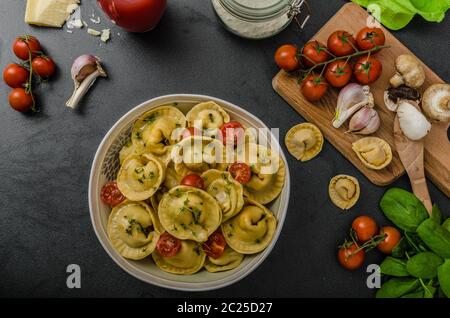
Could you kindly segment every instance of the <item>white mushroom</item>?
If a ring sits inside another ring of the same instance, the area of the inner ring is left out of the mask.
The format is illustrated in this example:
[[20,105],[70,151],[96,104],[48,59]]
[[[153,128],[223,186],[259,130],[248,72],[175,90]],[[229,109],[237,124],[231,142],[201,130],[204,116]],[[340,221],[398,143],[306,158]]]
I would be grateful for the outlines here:
[[424,82],[425,78],[425,74],[423,68],[420,63],[418,59],[411,55],[407,54],[404,54],[397,57],[395,64],[397,72],[390,80],[390,82],[393,87],[397,87],[403,84],[413,88],[419,88]]
[[427,88],[423,96],[422,104],[422,108],[424,112],[430,119],[443,122],[446,122],[450,120],[450,84],[434,84]]
[[410,101],[401,101],[398,106],[397,111],[400,127],[404,135],[411,140],[420,140],[428,134],[431,129],[431,125],[426,118],[414,104],[414,102]]

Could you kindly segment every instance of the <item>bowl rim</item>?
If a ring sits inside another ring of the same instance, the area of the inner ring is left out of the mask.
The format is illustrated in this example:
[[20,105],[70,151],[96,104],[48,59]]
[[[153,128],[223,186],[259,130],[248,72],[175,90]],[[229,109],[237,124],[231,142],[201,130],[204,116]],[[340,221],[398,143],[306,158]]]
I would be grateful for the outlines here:
[[[199,283],[187,282],[177,282],[165,278],[157,277],[148,277],[149,273],[145,272],[129,263],[120,256],[115,255],[108,244],[106,243],[97,229],[98,224],[94,212],[96,208],[94,203],[98,202],[98,198],[94,200],[94,196],[96,196],[97,181],[101,171],[100,167],[107,150],[106,145],[111,137],[122,124],[128,122],[129,118],[138,113],[149,104],[161,101],[160,105],[153,106],[157,107],[169,102],[162,102],[167,99],[177,100],[189,99],[201,101],[210,100],[239,110],[263,127],[270,128],[257,117],[246,110],[232,103],[222,99],[206,95],[196,94],[169,94],[159,96],[145,101],[134,107],[120,117],[108,131],[103,138],[97,149],[91,166],[88,191],[89,211],[92,226],[99,242],[112,260],[123,270],[134,277],[142,281],[156,286],[179,291],[199,292],[220,289],[235,283],[243,279],[259,267],[272,251],[278,240],[282,230],[288,209],[291,188],[289,167],[283,150],[279,142],[275,139],[281,156],[284,161],[285,165],[286,174],[284,187],[280,195],[284,195],[284,200],[280,201],[277,217],[277,229],[271,242],[265,250],[259,253],[259,258],[244,271],[240,272],[234,273],[234,277],[225,277],[219,280],[215,280],[213,285],[206,282]],[[142,110],[143,113],[148,110]]]

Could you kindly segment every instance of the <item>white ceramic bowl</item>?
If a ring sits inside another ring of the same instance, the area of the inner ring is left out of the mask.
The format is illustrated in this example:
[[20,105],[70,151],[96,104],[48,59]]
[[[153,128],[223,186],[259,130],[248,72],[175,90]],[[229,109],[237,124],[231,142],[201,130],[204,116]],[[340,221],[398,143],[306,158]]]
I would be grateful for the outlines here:
[[111,128],[102,141],[96,153],[92,166],[89,183],[89,203],[91,219],[95,232],[102,246],[113,260],[123,269],[130,274],[141,280],[154,285],[177,290],[194,291],[203,291],[221,288],[237,282],[249,274],[259,266],[269,254],[275,245],[281,231],[287,211],[290,191],[290,176],[285,155],[280,147],[280,154],[286,164],[286,175],[285,184],[281,193],[278,198],[268,205],[278,220],[277,228],[272,241],[265,250],[257,254],[246,256],[240,266],[232,270],[216,273],[209,273],[205,269],[193,275],[178,275],[167,273],[157,268],[150,257],[139,261],[128,260],[119,255],[111,244],[107,234],[107,224],[110,208],[100,200],[100,189],[106,181],[114,179],[119,167],[118,155],[119,151],[130,135],[132,125],[139,116],[150,109],[163,105],[177,103],[177,107],[185,113],[194,105],[200,102],[211,100],[219,104],[230,114],[232,120],[239,120],[245,127],[268,128],[263,122],[245,110],[237,106],[223,100],[208,96],[198,95],[179,94],[158,97],[145,102],[134,108],[127,113]]

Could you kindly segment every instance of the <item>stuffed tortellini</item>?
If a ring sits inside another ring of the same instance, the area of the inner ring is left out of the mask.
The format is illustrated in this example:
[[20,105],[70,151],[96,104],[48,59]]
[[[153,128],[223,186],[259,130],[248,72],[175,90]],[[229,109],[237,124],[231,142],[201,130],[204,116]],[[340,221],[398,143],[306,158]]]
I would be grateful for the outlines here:
[[210,169],[225,170],[227,166],[225,159],[224,148],[221,142],[213,138],[196,136],[192,136],[184,139],[175,146],[172,157],[174,161],[175,172],[183,177],[188,174],[200,174]]
[[207,271],[212,273],[217,272],[229,270],[233,269],[239,266],[243,259],[244,255],[235,251],[227,245],[222,255],[218,258],[214,258],[209,256],[206,257],[205,265],[204,266]]
[[354,177],[346,175],[341,174],[334,177],[330,180],[329,187],[329,194],[330,198],[335,205],[340,208],[344,210],[349,209],[355,205],[359,198],[360,194],[360,188],[358,180]]
[[121,149],[119,153],[119,159],[120,165],[122,165],[124,161],[129,155],[136,154],[136,147],[132,143],[130,139]]
[[243,186],[233,178],[229,172],[212,169],[203,173],[202,176],[205,186],[205,190],[217,200],[222,212],[222,222],[226,221],[238,213],[242,208],[244,203],[243,190]]
[[223,109],[223,108],[216,103],[211,101],[207,101],[196,105],[188,112],[186,116],[188,123],[188,127],[195,127],[199,129],[213,129],[220,128],[224,123],[228,123],[230,121],[230,117]]
[[165,178],[160,188],[155,194],[150,197],[150,201],[153,208],[156,212],[158,211],[158,207],[159,203],[162,198],[163,194],[167,192],[171,189],[179,185],[180,185],[181,179],[181,178],[175,171],[172,164],[168,164],[170,165],[166,168]]
[[366,137],[358,140],[352,144],[352,148],[358,157],[365,166],[371,169],[379,170],[385,168],[391,162],[392,158],[392,151],[390,145],[384,140],[380,138],[374,137]]
[[175,134],[172,134],[176,128],[186,128],[186,119],[183,113],[173,106],[161,106],[144,113],[136,122],[133,127],[131,138],[133,144],[139,154],[146,153],[150,153],[161,160],[166,166],[170,159],[170,155],[173,145],[177,142]]
[[157,216],[153,210],[144,202],[137,202],[125,201],[113,208],[109,217],[107,229],[108,235],[113,246],[123,257],[130,259],[137,260],[145,258],[153,252],[160,235],[158,228],[158,223]]
[[255,201],[247,199],[241,212],[229,220],[223,223],[221,227],[223,234],[228,245],[234,250],[243,254],[252,254],[257,253],[265,249],[270,243],[275,232],[277,222],[272,212],[262,205]]
[[201,244],[193,241],[187,240],[182,240],[181,243],[181,248],[175,256],[169,257],[164,257],[156,250],[152,253],[152,257],[158,267],[165,272],[182,275],[186,275],[193,274],[197,272],[203,267],[205,260],[206,256],[202,249]]
[[324,139],[322,134],[318,127],[310,123],[303,123],[295,126],[290,129],[287,133],[285,137],[285,143],[288,150],[297,160],[306,161],[310,160],[320,153],[323,145]]
[[165,178],[165,168],[161,162],[153,156],[146,154],[142,155],[131,155],[126,158],[121,167],[118,173],[117,180],[117,184],[119,189],[124,196],[130,200],[135,201],[141,201],[150,198],[158,189]]
[[179,239],[185,240],[187,239],[199,242],[205,242],[208,238],[221,224],[222,214],[220,207],[215,199],[205,191],[193,187],[181,185],[171,189],[170,191],[163,195],[158,207],[158,213],[160,222],[167,232]]

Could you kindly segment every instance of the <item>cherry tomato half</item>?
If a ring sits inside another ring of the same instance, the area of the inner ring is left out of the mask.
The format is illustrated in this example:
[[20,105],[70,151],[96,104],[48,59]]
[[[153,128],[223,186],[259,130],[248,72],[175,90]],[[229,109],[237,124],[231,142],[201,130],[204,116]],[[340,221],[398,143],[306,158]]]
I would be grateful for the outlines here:
[[201,189],[204,189],[204,181],[199,175],[195,174],[187,174],[181,181],[181,185],[189,186],[194,187]]
[[23,60],[27,60],[30,58],[30,54],[31,52],[31,57],[35,57],[41,50],[41,46],[39,41],[33,36],[29,35],[25,35],[23,36],[17,37],[13,44],[13,51],[17,57]]
[[381,228],[380,234],[385,234],[386,238],[381,242],[377,245],[378,250],[386,254],[391,254],[393,249],[397,245],[401,238],[401,235],[399,231],[394,227],[388,226],[384,226],[386,227]]
[[350,81],[352,74],[352,70],[349,64],[342,60],[338,60],[331,63],[327,66],[325,73],[325,77],[329,84],[334,87],[339,88],[345,86]]
[[352,270],[356,269],[360,267],[361,267],[364,262],[365,258],[365,251],[363,250],[357,251],[359,247],[356,244],[352,243],[348,246],[344,246],[339,249],[338,255],[338,259],[341,266],[347,269]]
[[368,216],[363,215],[354,219],[352,223],[352,228],[355,232],[357,236],[357,239],[361,242],[365,242],[369,240],[374,236],[376,235],[378,231],[378,227],[376,222],[373,218]]
[[355,52],[356,44],[355,40],[351,34],[345,31],[334,31],[329,37],[327,42],[327,46],[330,52],[337,56],[343,56],[351,54]]
[[330,56],[325,45],[317,41],[311,41],[306,44],[305,45],[302,50],[303,57],[302,61],[305,66],[310,67],[314,66],[315,64],[322,63],[328,60]]
[[373,28],[365,27],[358,32],[356,39],[358,47],[361,50],[369,50],[377,46],[383,46],[385,43],[385,36],[383,31],[379,28]]
[[195,132],[195,131],[194,127],[189,127],[185,128],[183,132],[181,137],[183,138],[181,139],[187,138],[191,136],[194,136]]
[[125,196],[121,193],[117,185],[117,181],[110,181],[105,184],[102,188],[100,194],[101,200],[105,203],[113,207],[119,204],[125,200]]
[[312,102],[317,101],[325,94],[328,88],[328,84],[326,80],[321,75],[312,74],[303,80],[301,87],[301,91],[303,95],[307,100]]
[[374,57],[362,56],[357,62],[354,68],[354,74],[356,78],[360,83],[365,85],[370,84],[376,81],[380,76],[382,72],[382,63]]
[[33,107],[33,98],[32,94],[28,93],[24,88],[14,88],[10,94],[9,95],[9,103],[12,108],[17,111],[22,112],[26,112],[30,111]]
[[30,75],[28,70],[18,64],[13,63],[15,64],[9,64],[4,70],[3,74],[3,78],[6,84],[13,88],[17,88],[25,86],[24,85],[28,80]]
[[287,44],[283,45],[278,48],[275,54],[275,61],[278,66],[279,67],[284,70],[288,72],[293,71],[299,68],[300,66],[299,60],[297,58],[297,54],[298,50],[296,46]]
[[211,234],[206,242],[202,244],[202,248],[206,255],[207,255],[215,259],[216,259],[222,256],[224,252],[226,246],[226,242],[224,237],[220,230],[218,230]]
[[231,144],[232,144],[236,145],[238,141],[238,138],[243,138],[244,136],[244,129],[242,125],[242,124],[237,121],[231,121],[222,125],[221,130],[222,140],[224,145]]
[[235,162],[227,169],[235,180],[242,184],[246,184],[250,181],[251,177],[251,170],[250,166],[245,163],[239,162]]
[[161,256],[168,258],[175,256],[179,251],[181,248],[181,240],[173,236],[167,232],[163,232],[165,233],[161,234],[156,246],[156,249]]
[[46,56],[37,56],[39,57],[35,57],[32,61],[32,68],[34,72],[40,76],[40,77],[45,79],[50,77],[55,73],[56,67],[54,61],[50,58]]

